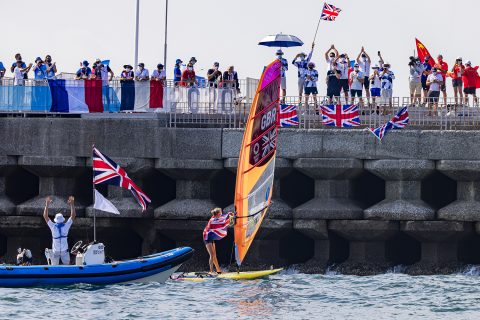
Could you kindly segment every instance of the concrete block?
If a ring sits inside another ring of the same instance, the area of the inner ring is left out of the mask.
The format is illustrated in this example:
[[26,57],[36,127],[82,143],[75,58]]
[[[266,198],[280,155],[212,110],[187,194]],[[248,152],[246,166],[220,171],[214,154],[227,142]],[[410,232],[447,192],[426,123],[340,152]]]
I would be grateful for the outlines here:
[[210,217],[210,210],[218,206],[214,202],[209,199],[175,199],[161,206],[155,210],[155,219],[201,219],[207,217],[207,222]]
[[395,221],[380,221],[358,220],[334,220],[328,222],[328,229],[334,232],[340,236],[348,240],[353,241],[367,242],[370,241],[385,241],[399,233],[399,223]]
[[423,201],[419,200],[402,200],[404,199],[392,200],[387,199],[369,208],[364,210],[364,215],[365,219],[397,220],[431,220],[435,218],[435,210]]
[[299,219],[295,219],[293,222],[293,228],[303,234],[312,239],[317,240],[324,240],[328,239],[327,221],[323,220]]
[[435,162],[428,160],[406,159],[384,159],[382,160],[366,160],[364,164],[365,169],[385,180],[410,181],[414,181],[421,180],[431,174],[435,169]]
[[177,159],[165,159],[156,159],[155,166],[157,169],[174,179],[193,180],[204,180],[209,179],[217,172],[223,168],[223,161],[219,160],[203,159],[205,160]]
[[301,172],[315,179],[324,179],[328,180],[337,179],[351,179],[357,177],[363,170],[363,162],[357,159],[337,158],[299,158],[294,161],[293,166]]
[[315,198],[293,209],[293,215],[294,219],[312,219],[321,220],[344,219],[363,219],[363,210],[358,202],[348,199],[341,199],[333,198],[327,199]]
[[469,222],[449,221],[405,221],[400,223],[400,230],[405,233],[422,242],[445,242],[456,241],[465,237],[473,233],[473,224]]

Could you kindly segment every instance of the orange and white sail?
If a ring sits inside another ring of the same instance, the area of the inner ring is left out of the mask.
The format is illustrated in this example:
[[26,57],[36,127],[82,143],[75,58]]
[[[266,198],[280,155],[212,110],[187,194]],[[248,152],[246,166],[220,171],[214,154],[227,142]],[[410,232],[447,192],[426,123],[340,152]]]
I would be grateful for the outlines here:
[[280,82],[281,61],[276,60],[265,68],[259,82],[246,125],[238,162],[235,195],[236,221],[234,230],[235,238],[235,253],[237,265],[240,266],[261,224],[271,202],[274,174],[278,129]]

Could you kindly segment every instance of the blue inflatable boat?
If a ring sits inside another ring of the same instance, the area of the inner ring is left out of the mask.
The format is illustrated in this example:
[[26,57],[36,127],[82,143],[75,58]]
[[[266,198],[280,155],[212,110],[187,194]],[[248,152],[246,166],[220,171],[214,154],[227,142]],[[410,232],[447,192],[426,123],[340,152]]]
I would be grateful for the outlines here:
[[182,247],[171,250],[130,260],[102,264],[53,266],[49,265],[37,266],[0,266],[0,287],[22,287],[45,286],[61,286],[77,284],[81,283],[99,285],[104,285],[129,282],[164,282],[186,261],[193,255],[193,249],[186,247]]

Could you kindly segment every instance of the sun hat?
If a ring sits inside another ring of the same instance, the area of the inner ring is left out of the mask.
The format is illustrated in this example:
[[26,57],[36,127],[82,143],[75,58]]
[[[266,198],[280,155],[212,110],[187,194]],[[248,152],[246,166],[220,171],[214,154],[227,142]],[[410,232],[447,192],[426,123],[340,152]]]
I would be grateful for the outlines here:
[[58,213],[55,215],[54,222],[57,223],[63,223],[65,220],[64,216],[60,213]]

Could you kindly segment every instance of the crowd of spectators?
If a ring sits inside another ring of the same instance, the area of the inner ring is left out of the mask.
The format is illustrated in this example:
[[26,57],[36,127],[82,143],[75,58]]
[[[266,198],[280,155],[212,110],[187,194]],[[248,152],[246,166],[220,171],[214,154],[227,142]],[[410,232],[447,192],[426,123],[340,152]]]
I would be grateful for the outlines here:
[[[174,86],[179,86],[190,87],[199,85],[199,79],[204,80],[209,87],[228,87],[240,89],[238,75],[233,66],[229,66],[223,73],[220,70],[220,64],[215,62],[212,68],[207,71],[206,78],[199,77],[195,71],[196,58],[193,56],[185,66],[181,59],[177,59],[174,68]],[[25,85],[25,81],[28,77],[29,72],[32,70],[34,75],[34,80],[41,81],[48,79],[55,79],[57,72],[56,62],[52,62],[52,58],[49,54],[43,60],[40,56],[35,59],[35,64],[30,63],[28,66],[22,59],[22,57],[19,53],[14,56],[16,60],[12,65],[10,71],[13,73],[14,85],[19,86]],[[94,79],[101,80],[107,83],[113,80],[115,75],[109,65],[109,60],[103,61],[97,58],[90,69],[90,63],[86,60],[80,63],[80,67],[75,74],[75,80],[87,80]],[[131,65],[127,64],[123,66],[123,70],[120,74],[120,81],[160,81],[164,82],[166,79],[166,71],[163,64],[159,63],[154,71],[150,74],[144,63],[138,63],[136,71]],[[6,75],[6,69],[0,61],[0,80]]]

